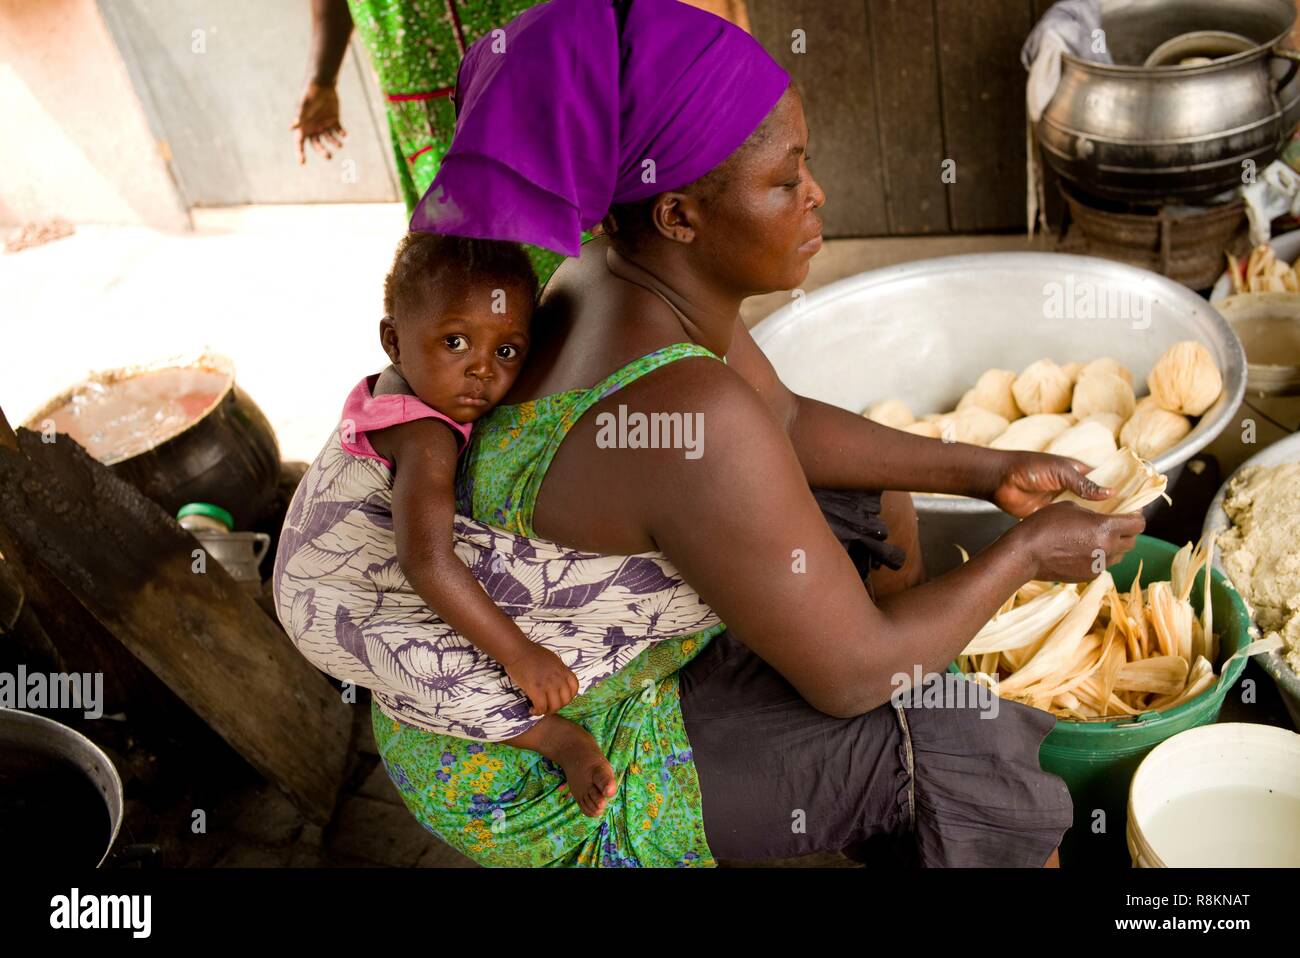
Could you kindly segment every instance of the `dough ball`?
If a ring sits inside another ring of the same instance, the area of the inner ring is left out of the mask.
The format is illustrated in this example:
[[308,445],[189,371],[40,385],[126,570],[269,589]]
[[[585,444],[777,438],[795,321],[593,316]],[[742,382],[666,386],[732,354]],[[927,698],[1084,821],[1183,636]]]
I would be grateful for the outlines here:
[[1016,378],[1012,386],[1013,396],[1018,406],[1026,415],[1060,413],[1067,412],[1070,408],[1072,390],[1070,380],[1061,367],[1049,359],[1042,359],[1028,366]]
[[1123,427],[1120,433],[1121,444],[1130,448],[1141,458],[1150,460],[1177,444],[1191,431],[1192,425],[1187,417],[1156,406],[1151,406],[1134,414]]
[[1119,375],[1103,371],[1089,373],[1085,368],[1074,388],[1071,411],[1081,421],[1096,413],[1111,413],[1117,415],[1123,420],[1127,420],[1135,411],[1136,401],[1131,386]]
[[1147,380],[1148,387],[1160,406],[1167,410],[1187,416],[1200,416],[1216,401],[1222,389],[1222,376],[1208,348],[1196,341],[1183,341],[1172,346],[1154,366]]
[[1024,414],[1017,404],[1011,388],[1017,377],[1013,371],[998,369],[991,369],[984,372],[977,381],[975,386],[964,395],[957,407],[958,412],[974,405],[996,413],[1009,421],[1021,418]]
[[1117,445],[1114,437],[1106,426],[1094,421],[1085,421],[1063,432],[1046,447],[1046,452],[1079,460],[1094,468],[1098,466],[1117,451]]
[[1007,429],[990,443],[991,448],[1007,450],[1032,451],[1042,451],[1059,435],[1075,424],[1074,418],[1068,414],[1038,414],[1021,418],[1011,423]]
[[902,429],[917,421],[906,403],[899,399],[889,399],[877,403],[868,408],[863,414],[866,418],[886,426],[897,429]]

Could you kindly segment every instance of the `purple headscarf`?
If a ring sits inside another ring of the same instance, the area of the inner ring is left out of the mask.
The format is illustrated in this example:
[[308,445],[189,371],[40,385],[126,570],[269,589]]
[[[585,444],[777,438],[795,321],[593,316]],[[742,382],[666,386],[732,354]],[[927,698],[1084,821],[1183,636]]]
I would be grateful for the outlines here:
[[411,218],[411,230],[530,243],[574,257],[579,251],[581,231],[598,223],[610,207],[685,186],[721,164],[760,124],[789,85],[789,76],[748,33],[718,17],[674,0],[550,0],[481,38],[467,52],[460,69],[456,94],[458,114],[455,137],[436,177]]

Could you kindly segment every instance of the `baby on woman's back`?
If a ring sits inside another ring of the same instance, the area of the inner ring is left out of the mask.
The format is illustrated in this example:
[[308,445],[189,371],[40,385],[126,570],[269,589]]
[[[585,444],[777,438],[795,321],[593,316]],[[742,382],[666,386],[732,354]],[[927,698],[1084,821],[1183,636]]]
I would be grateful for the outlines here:
[[[580,682],[557,654],[530,640],[493,601],[454,550],[455,474],[474,422],[501,402],[520,372],[529,347],[529,327],[537,295],[536,279],[526,253],[516,244],[411,232],[401,240],[385,284],[385,315],[380,324],[380,342],[392,363],[371,381],[370,394],[357,397],[363,408],[354,434],[342,445],[350,452],[384,460],[393,474],[391,507],[398,562],[411,587],[443,621],[494,662],[528,698],[538,723],[505,743],[538,752],[563,768],[570,791],[586,815],[598,816],[617,787],[612,768],[587,730],[554,714],[577,694]],[[399,401],[385,400],[385,396],[408,397]]]

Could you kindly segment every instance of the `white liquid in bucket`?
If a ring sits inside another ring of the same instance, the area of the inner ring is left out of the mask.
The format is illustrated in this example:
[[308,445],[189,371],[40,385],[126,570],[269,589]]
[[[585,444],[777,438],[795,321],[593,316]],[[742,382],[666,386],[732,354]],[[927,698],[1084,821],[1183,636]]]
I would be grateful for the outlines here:
[[1226,786],[1197,791],[1171,800],[1141,824],[1142,833],[1149,845],[1168,867],[1300,867],[1300,797],[1262,787],[1244,786]]

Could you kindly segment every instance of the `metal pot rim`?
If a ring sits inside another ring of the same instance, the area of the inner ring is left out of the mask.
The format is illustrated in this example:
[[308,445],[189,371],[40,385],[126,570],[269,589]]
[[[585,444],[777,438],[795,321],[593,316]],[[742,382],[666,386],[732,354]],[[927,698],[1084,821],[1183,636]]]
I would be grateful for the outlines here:
[[69,402],[77,392],[92,383],[107,385],[162,370],[199,368],[225,376],[226,384],[213,402],[182,429],[129,456],[106,462],[105,465],[116,465],[149,453],[185,434],[210,415],[236,387],[235,368],[233,360],[227,356],[206,350],[197,353],[181,354],[158,359],[151,362],[91,371],[79,382],[65,389],[43,404],[22,422],[22,427],[34,431],[39,431],[39,421]]
[[101,867],[108,857],[118,838],[125,810],[123,787],[120,774],[109,756],[95,743],[79,731],[46,716],[24,710],[0,707],[0,718],[43,727],[48,731],[63,738],[72,740],[79,747],[90,753],[101,761],[110,774],[111,787],[117,803],[117,812],[115,816],[111,807],[107,808],[111,821],[111,830],[97,867]]
[[1151,78],[1181,78],[1217,72],[1270,56],[1290,35],[1292,27],[1288,27],[1270,40],[1236,54],[1214,60],[1212,63],[1192,66],[1172,65],[1150,67],[1127,64],[1107,64],[1081,58],[1067,52],[1062,52],[1062,60],[1074,68],[1101,76],[1124,78],[1140,77]]

